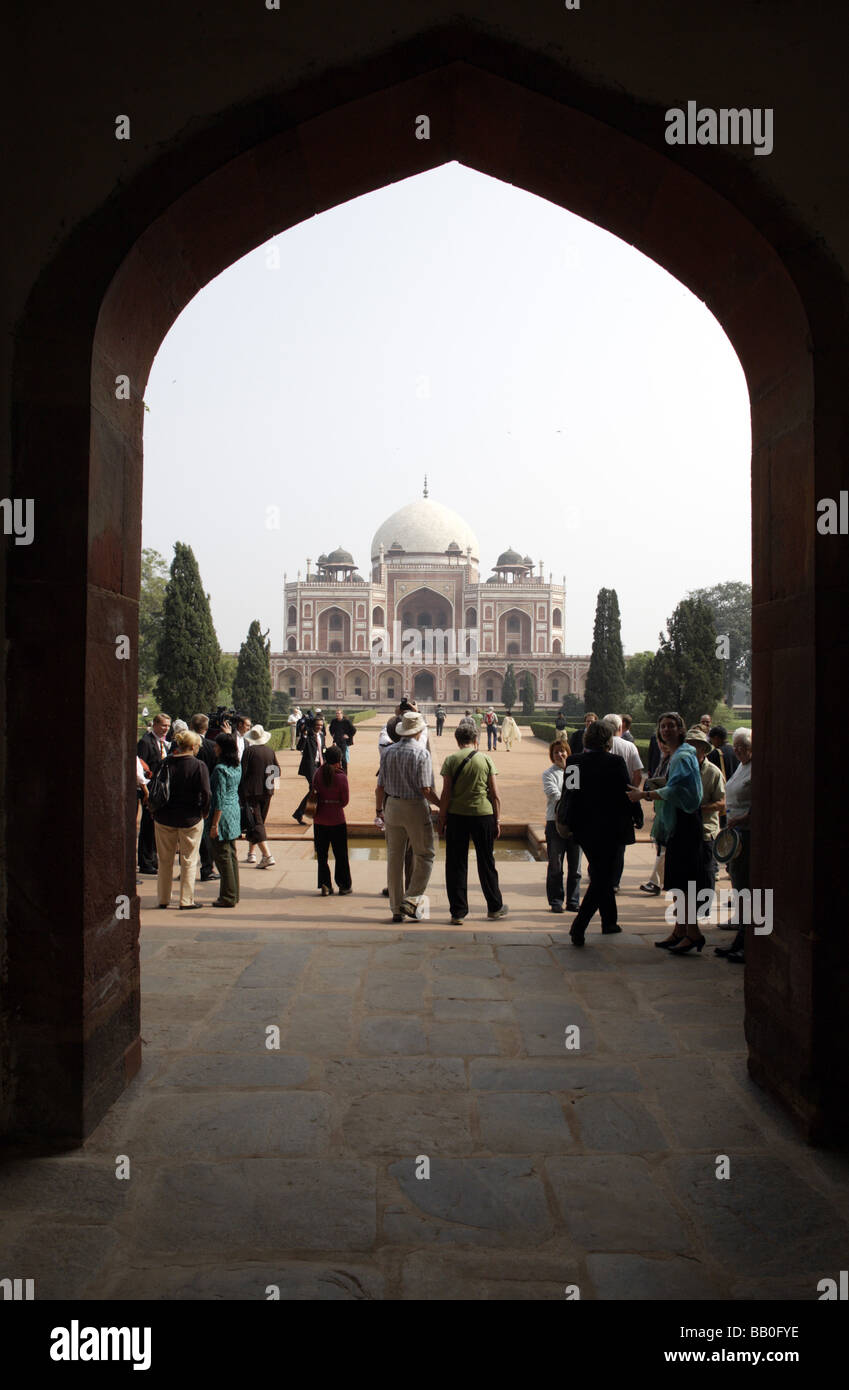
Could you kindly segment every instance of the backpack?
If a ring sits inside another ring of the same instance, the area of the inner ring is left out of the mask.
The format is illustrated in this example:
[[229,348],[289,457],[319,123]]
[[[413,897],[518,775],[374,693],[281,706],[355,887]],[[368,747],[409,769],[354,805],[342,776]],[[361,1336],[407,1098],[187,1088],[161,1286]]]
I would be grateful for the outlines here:
[[154,772],[148,787],[148,811],[153,814],[167,805],[170,797],[170,766],[169,759],[165,758]]

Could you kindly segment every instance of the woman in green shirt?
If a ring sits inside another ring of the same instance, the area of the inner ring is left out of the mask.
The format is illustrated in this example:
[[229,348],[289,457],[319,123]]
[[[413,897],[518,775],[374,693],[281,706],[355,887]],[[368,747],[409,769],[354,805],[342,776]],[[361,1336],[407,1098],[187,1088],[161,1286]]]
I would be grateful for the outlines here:
[[452,925],[460,925],[468,913],[467,883],[469,841],[474,842],[479,879],[487,904],[489,920],[507,916],[508,909],[503,904],[494,857],[494,841],[500,836],[500,800],[497,789],[495,765],[487,754],[478,751],[479,730],[474,719],[464,718],[459,723],[455,735],[459,750],[445,759],[441,769],[443,784],[437,826],[440,835],[446,834],[446,882]]
[[236,738],[231,734],[220,734],[214,742],[218,759],[210,778],[211,800],[210,836],[216,865],[220,876],[220,897],[212,903],[213,907],[234,908],[240,899],[238,864],[235,845],[241,834],[241,809],[238,797],[238,790],[241,779],[241,768]]

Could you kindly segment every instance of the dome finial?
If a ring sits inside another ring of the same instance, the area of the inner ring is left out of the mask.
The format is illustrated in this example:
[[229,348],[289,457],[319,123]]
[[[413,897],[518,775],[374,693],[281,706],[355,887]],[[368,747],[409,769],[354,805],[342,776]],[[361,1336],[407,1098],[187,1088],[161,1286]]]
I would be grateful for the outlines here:
[[424,475],[424,480],[423,497],[426,498],[428,497],[428,493],[427,474]]

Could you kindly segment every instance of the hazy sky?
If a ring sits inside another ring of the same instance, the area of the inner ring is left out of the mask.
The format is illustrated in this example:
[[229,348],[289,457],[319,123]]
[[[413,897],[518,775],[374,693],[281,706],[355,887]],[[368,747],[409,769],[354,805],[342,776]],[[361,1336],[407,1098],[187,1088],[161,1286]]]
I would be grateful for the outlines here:
[[[732,579],[750,580],[750,409],[742,368],[722,329],[698,299],[662,269],[617,238],[535,196],[453,163],[352,201],[281,234],[228,269],[189,303],[160,348],[147,389],[143,542],[171,560],[176,539],[193,545],[223,649],[237,650],[255,616],[271,631],[272,651],[282,651],[283,579],[341,543],[368,578],[371,536],[389,514],[420,495],[425,472],[431,496],[464,515],[480,539],[482,580],[488,577],[499,552],[511,545],[566,580],[566,652],[589,653],[597,591],[602,585],[618,590],[625,653],[655,647],[659,631],[686,590]],[[267,507],[280,506],[280,529],[269,529]]]

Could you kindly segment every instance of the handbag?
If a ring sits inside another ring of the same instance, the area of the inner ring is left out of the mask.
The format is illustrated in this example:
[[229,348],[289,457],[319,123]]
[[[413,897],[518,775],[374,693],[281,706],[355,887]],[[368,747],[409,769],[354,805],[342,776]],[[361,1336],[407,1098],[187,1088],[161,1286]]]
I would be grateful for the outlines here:
[[170,763],[168,757],[160,762],[159,766],[155,769],[148,787],[148,800],[147,809],[152,814],[166,806],[170,797]]

